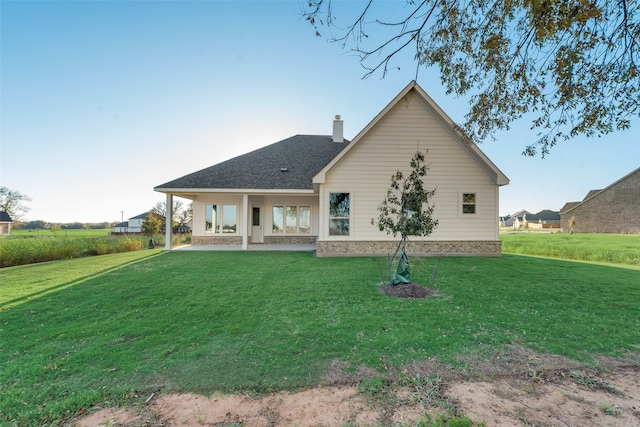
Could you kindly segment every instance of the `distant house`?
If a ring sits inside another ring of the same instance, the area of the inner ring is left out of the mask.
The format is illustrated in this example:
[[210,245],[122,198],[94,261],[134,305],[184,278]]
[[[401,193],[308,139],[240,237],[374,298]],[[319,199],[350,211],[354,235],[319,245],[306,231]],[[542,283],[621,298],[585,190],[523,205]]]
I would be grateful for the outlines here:
[[503,217],[501,217],[501,226],[506,227],[521,228],[525,226],[528,216],[532,215],[531,213],[525,210],[521,210]]
[[501,226],[506,227],[512,227],[515,229],[523,228],[536,229],[545,229],[560,228],[560,212],[549,210],[543,210],[535,214],[524,210],[519,211],[501,218]]
[[148,214],[148,212],[135,216],[128,219],[130,220],[117,224],[114,228],[114,233],[142,233],[141,227],[144,220]]
[[602,190],[590,190],[581,202],[567,202],[560,211],[562,227],[564,231],[569,231],[569,219],[575,218],[575,232],[596,233],[640,233],[640,167]]
[[[142,233],[142,224],[144,220],[147,216],[148,212],[136,216],[131,218],[127,221],[122,222],[117,224],[114,228],[114,233]],[[172,228],[174,233],[183,234],[191,232],[191,226],[188,224],[180,224]],[[165,231],[165,224],[163,223],[160,230],[163,234]]]
[[11,224],[14,222],[8,213],[4,211],[0,211],[0,235],[10,235],[11,228]]
[[[379,216],[378,207],[388,192],[391,176],[399,170],[408,172],[410,160],[417,150],[429,152],[425,158],[430,167],[425,182],[426,188],[437,188],[433,201],[439,225],[429,237],[410,236],[407,252],[418,255],[501,255],[498,225],[499,187],[509,183],[508,179],[475,144],[471,142],[414,80],[408,85],[351,141],[344,140],[342,118],[335,116],[332,135],[298,135],[157,186],[154,190],[167,194],[166,206],[172,206],[174,196],[193,200],[193,245],[237,245],[246,250],[250,244],[315,244],[317,256],[383,255],[394,251],[399,238],[380,231],[371,221]],[[172,240],[166,239],[168,250]]]
[[531,229],[558,229],[561,227],[561,223],[560,212],[556,211],[548,210],[543,210],[535,214],[527,215],[527,227]]

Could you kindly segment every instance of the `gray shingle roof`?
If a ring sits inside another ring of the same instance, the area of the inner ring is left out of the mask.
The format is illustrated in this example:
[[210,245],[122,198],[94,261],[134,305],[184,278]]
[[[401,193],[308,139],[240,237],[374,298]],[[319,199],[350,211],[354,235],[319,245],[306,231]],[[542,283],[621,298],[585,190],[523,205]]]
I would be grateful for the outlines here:
[[279,190],[292,189],[313,189],[312,178],[343,149],[348,145],[349,141],[338,143],[333,142],[331,136],[306,135],[297,135],[248,153],[184,176],[156,187],[156,190],[167,189],[275,189]]
[[7,212],[3,211],[0,211],[0,221],[3,222],[13,222],[12,218],[10,216]]

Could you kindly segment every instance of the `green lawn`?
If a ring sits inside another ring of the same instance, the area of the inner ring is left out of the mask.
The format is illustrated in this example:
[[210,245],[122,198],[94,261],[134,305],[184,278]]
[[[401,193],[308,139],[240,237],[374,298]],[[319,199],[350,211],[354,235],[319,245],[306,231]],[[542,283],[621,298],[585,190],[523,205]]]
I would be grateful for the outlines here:
[[[442,258],[435,284],[440,296],[426,300],[393,299],[380,294],[378,259],[368,258],[315,258],[311,253],[170,252],[150,250],[0,269],[0,424],[33,425],[56,423],[94,404],[115,404],[137,394],[158,390],[208,393],[214,391],[262,391],[312,386],[318,383],[333,360],[348,362],[353,369],[362,364],[375,368],[434,358],[459,366],[458,355],[490,357],[506,345],[517,344],[591,363],[593,354],[620,356],[629,351],[640,351],[640,269],[633,266],[613,266],[509,254],[498,258]],[[438,259],[413,259],[413,281],[430,285]]]
[[500,238],[503,243],[503,252],[556,257],[567,259],[582,260],[586,261],[640,266],[640,234],[623,235],[605,234],[583,234],[524,232],[524,233],[501,234]]

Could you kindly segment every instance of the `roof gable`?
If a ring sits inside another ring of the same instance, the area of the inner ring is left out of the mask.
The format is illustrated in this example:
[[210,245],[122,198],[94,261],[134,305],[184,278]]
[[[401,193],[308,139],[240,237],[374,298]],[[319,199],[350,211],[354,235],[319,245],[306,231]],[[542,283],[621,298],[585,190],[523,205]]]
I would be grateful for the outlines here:
[[509,183],[509,180],[486,155],[459,130],[459,128],[448,116],[426,93],[417,83],[416,81],[412,81],[355,137],[346,149],[342,151],[323,168],[318,173],[313,179],[313,184],[320,184],[325,182],[326,175],[348,152],[358,145],[373,128],[402,100],[408,95],[413,92],[422,100],[426,108],[430,110],[439,120],[442,125],[466,151],[468,151],[476,161],[495,181],[497,185],[505,185]]
[[560,210],[564,215],[577,207],[582,205],[588,202],[594,198],[606,192],[612,188],[623,182],[636,174],[640,174],[640,168],[635,170],[616,181],[605,188],[601,190],[590,190],[583,200],[580,202],[569,202]]
[[13,222],[12,218],[10,216],[7,212],[3,211],[0,211],[0,222]]
[[349,141],[334,143],[331,136],[303,135],[297,135],[209,167],[158,186],[155,190],[188,189],[240,189],[313,190],[312,180],[313,176],[341,151],[348,146]]

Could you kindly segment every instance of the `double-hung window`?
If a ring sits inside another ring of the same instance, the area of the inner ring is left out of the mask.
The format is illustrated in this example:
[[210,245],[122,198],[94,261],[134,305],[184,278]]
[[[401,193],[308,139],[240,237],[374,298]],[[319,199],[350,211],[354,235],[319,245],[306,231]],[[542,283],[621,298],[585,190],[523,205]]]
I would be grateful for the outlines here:
[[462,214],[476,214],[476,193],[462,193]]
[[335,235],[340,236],[349,235],[350,225],[350,193],[332,193],[329,194],[329,235]]
[[205,231],[209,233],[229,234],[237,232],[237,205],[228,205],[224,204],[222,205],[206,205],[205,210]]

